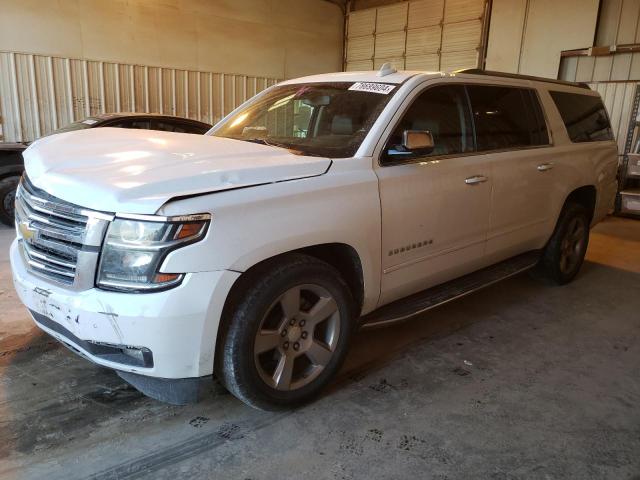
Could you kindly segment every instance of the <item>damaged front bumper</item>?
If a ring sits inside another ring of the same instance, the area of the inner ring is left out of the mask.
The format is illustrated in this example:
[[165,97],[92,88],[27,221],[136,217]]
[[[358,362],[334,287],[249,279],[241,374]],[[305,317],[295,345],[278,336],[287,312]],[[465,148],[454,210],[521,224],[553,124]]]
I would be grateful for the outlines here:
[[166,291],[142,294],[111,292],[94,288],[82,291],[71,291],[37,276],[27,270],[17,240],[12,243],[10,256],[15,288],[21,300],[30,311],[35,322],[39,327],[77,353],[97,364],[117,370],[122,377],[149,396],[172,403],[185,403],[195,400],[201,380],[212,375],[216,336],[223,305],[231,286],[238,276],[238,272],[222,271],[190,273],[179,286]]

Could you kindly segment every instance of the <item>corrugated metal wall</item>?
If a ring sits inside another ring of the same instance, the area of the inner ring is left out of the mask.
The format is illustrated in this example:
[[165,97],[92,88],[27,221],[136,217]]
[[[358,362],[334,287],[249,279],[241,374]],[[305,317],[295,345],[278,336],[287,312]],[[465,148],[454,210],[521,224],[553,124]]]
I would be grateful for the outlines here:
[[241,103],[260,91],[278,82],[278,79],[224,73],[202,72],[159,67],[74,59],[0,51],[0,141],[10,142],[29,141],[69,123],[97,113],[118,112],[142,112],[170,114],[215,123]]
[[589,83],[594,82],[623,81],[636,80],[640,81],[640,52],[634,52],[632,53],[618,53],[610,55],[596,56],[573,56],[563,57],[561,61],[560,68],[559,79]]
[[640,43],[640,1],[636,0],[601,0],[599,19],[595,45],[598,46],[607,46]]
[[396,68],[413,70],[448,71],[464,68],[475,68],[478,62],[478,53],[481,47],[485,6],[485,0],[414,0],[381,7],[349,12],[347,26],[346,71],[378,69],[384,62],[391,62]]

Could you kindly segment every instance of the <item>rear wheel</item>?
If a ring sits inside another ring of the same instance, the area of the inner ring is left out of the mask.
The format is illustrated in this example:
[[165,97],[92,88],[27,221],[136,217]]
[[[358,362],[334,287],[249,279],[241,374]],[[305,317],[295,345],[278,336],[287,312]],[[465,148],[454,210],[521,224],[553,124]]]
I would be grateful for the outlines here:
[[560,285],[565,284],[573,280],[579,271],[585,256],[589,239],[589,216],[584,206],[574,203],[569,203],[564,207],[553,235],[544,250],[542,259],[538,267],[538,273]]
[[12,226],[14,222],[15,206],[15,193],[20,180],[20,176],[11,176],[0,180],[0,222],[6,225]]
[[216,367],[217,375],[229,390],[241,400],[253,407],[268,410],[291,407],[310,400],[328,383],[338,370],[346,354],[353,329],[353,303],[349,290],[337,271],[331,266],[312,257],[296,254],[289,255],[250,274],[239,300],[228,318]]

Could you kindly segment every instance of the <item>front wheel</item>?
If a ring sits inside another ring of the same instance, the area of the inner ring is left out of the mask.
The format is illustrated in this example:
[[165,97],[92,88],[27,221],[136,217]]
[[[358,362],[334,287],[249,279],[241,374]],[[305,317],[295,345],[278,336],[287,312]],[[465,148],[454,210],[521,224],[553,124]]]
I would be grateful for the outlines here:
[[15,205],[14,207],[16,190],[20,180],[20,176],[11,176],[0,180],[0,222],[6,225],[12,226],[14,222]]
[[222,344],[216,365],[216,373],[224,385],[237,397],[252,407],[269,410],[291,407],[305,402],[316,396],[337,372],[347,352],[353,330],[353,299],[343,279],[333,267],[312,257],[295,254],[267,264],[248,274],[237,302],[227,318],[221,340]]
[[586,209],[581,204],[569,203],[563,209],[554,233],[543,251],[543,255],[537,270],[545,277],[560,285],[568,283],[574,279],[580,269],[586,253],[589,239],[589,216]]

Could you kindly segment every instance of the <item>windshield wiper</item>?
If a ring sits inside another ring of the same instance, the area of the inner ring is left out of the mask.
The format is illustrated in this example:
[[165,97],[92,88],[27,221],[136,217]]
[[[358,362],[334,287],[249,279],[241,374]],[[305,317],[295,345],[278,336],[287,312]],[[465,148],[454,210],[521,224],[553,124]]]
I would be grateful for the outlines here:
[[291,147],[285,146],[287,145],[277,143],[275,142],[267,141],[266,139],[258,138],[240,138],[239,140],[270,146],[289,149]]
[[289,145],[271,141],[261,138],[245,138],[229,137],[239,140],[254,143],[275,147],[280,148],[287,149],[291,153],[295,155],[310,156],[323,156],[317,154],[301,150],[292,145]]
[[248,139],[240,139],[240,140],[274,147],[286,149],[291,153],[297,155],[308,155],[304,152],[293,147],[294,146],[266,140],[261,138],[250,138]]

